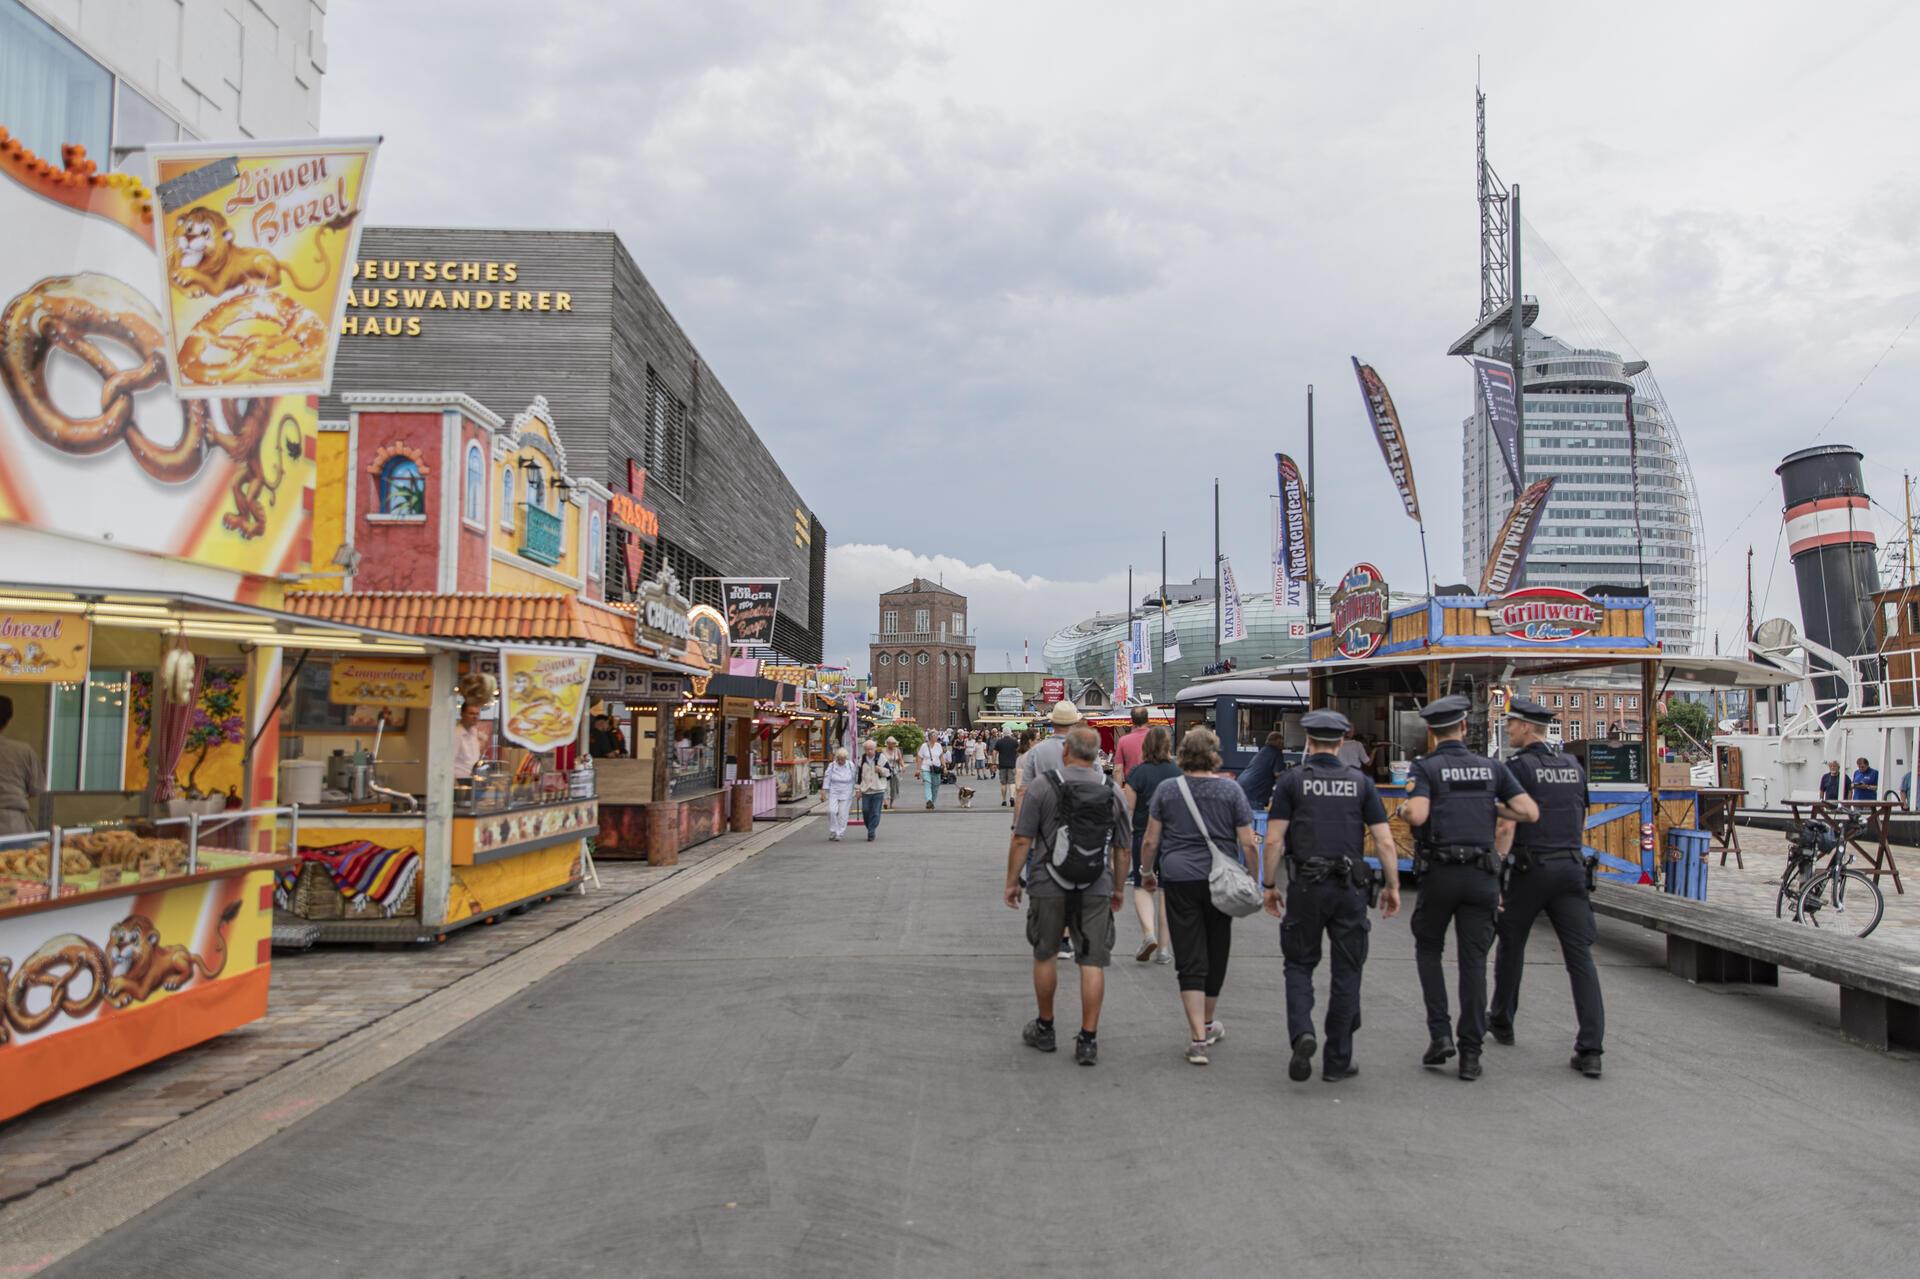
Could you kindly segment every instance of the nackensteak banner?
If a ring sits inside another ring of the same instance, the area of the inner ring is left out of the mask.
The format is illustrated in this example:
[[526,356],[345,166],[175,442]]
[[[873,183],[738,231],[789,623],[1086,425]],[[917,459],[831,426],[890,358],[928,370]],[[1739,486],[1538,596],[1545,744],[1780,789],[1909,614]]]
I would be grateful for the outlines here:
[[725,613],[732,645],[741,648],[770,647],[781,582],[777,580],[761,579],[723,579],[721,583]]
[[1421,519],[1413,468],[1403,429],[1390,396],[1382,380],[1370,365],[1363,364],[1355,357],[1351,357],[1355,372],[1380,449],[1390,474],[1401,496],[1406,514],[1417,522]]
[[1297,464],[1287,454],[1276,454],[1279,491],[1276,515],[1273,561],[1275,599],[1285,607],[1296,608],[1302,605],[1306,586],[1311,574],[1308,549],[1309,532],[1306,488]]
[[1489,426],[1498,445],[1514,490],[1518,492],[1523,486],[1518,454],[1520,423],[1513,368],[1509,364],[1481,357],[1475,357],[1471,360]]
[[1501,527],[1492,547],[1480,584],[1479,594],[1486,596],[1503,594],[1520,575],[1547,504],[1548,497],[1556,477],[1547,477],[1527,487],[1516,502]]

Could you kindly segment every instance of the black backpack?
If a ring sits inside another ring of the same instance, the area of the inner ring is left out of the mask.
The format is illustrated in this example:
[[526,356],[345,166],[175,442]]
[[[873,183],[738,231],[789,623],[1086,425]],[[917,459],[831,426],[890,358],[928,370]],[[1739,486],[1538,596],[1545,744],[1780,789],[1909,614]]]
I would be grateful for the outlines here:
[[1058,797],[1057,823],[1043,865],[1057,884],[1072,893],[1091,887],[1108,868],[1108,849],[1113,840],[1114,821],[1110,779],[1095,783],[1070,783],[1058,769],[1049,771]]

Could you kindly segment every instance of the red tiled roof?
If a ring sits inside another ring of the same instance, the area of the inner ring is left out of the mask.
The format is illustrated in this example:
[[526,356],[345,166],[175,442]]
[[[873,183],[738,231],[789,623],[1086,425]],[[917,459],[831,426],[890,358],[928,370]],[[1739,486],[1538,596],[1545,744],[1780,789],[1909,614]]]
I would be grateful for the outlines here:
[[286,593],[283,608],[296,615],[401,634],[448,639],[503,642],[582,642],[632,652],[637,656],[656,656],[634,642],[632,612],[591,603],[570,595],[403,592],[329,592],[295,591]]

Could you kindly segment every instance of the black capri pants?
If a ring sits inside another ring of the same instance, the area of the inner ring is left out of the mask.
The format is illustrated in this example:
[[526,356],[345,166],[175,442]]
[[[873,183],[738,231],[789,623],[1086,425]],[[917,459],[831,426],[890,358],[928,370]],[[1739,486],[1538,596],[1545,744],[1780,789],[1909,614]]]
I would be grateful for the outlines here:
[[1217,997],[1222,990],[1231,952],[1232,917],[1213,906],[1208,881],[1161,881],[1179,986],[1182,991],[1200,991],[1210,998]]

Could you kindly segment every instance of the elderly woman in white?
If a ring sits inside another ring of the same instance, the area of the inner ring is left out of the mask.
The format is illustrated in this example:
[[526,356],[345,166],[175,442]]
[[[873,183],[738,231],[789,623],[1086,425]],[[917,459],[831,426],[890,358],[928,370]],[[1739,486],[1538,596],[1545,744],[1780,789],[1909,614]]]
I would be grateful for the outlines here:
[[836,749],[833,760],[826,768],[823,781],[829,821],[829,839],[840,842],[848,824],[856,775],[845,746]]

